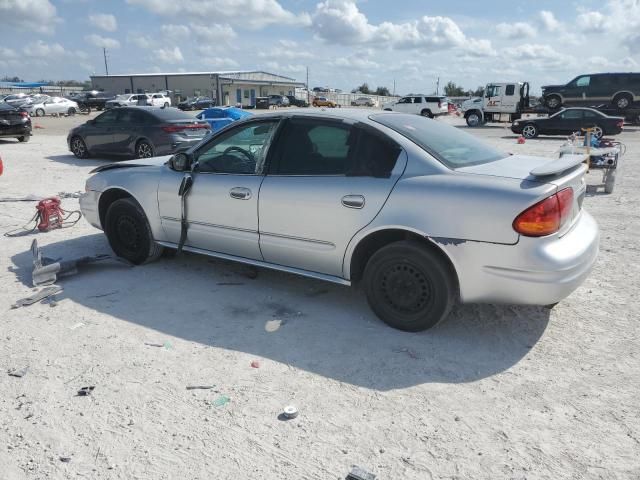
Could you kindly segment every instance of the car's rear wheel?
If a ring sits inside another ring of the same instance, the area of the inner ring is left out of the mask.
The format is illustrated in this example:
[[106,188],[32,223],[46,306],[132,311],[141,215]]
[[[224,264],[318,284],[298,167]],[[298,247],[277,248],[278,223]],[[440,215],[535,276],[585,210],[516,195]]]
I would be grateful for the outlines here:
[[604,131],[602,127],[598,125],[594,125],[593,128],[592,135],[593,135],[598,139],[599,139],[604,135]]
[[131,198],[125,198],[114,201],[109,207],[105,219],[105,230],[110,246],[116,255],[138,265],[155,260],[162,254],[162,247],[154,242],[147,218],[141,206]]
[[415,332],[428,329],[434,326],[447,316],[454,302],[456,290],[454,277],[448,266],[440,256],[415,242],[407,241],[399,241],[386,246],[377,251],[369,260],[364,271],[365,292],[370,306],[377,316],[390,326],[402,330]]
[[140,140],[136,145],[135,154],[136,152],[136,158],[149,158],[154,156],[154,150],[152,145],[148,141],[144,140]]
[[537,137],[539,133],[538,127],[534,124],[530,123],[530,124],[525,125],[522,130],[522,136],[525,138],[529,139]]
[[421,112],[421,116],[426,116],[424,117],[432,118],[434,117],[432,113],[429,109],[423,109]]
[[35,112],[36,117],[44,116],[45,114],[45,113],[44,109],[40,108],[37,108]]
[[76,113],[76,109],[74,107],[70,107],[67,112],[68,115],[70,116],[74,116]]
[[22,143],[24,143],[29,142],[31,135],[23,135],[25,136],[18,137],[18,141]]
[[553,109],[558,108],[561,104],[562,103],[561,99],[562,98],[557,95],[549,95],[549,96],[545,98],[545,103],[548,108]]
[[633,100],[632,96],[629,94],[623,93],[625,94],[620,94],[615,97],[613,101],[614,104],[618,109],[623,110],[629,107]]
[[88,158],[89,154],[88,150],[85,143],[82,138],[78,136],[74,136],[71,140],[71,151],[76,157],[81,159]]

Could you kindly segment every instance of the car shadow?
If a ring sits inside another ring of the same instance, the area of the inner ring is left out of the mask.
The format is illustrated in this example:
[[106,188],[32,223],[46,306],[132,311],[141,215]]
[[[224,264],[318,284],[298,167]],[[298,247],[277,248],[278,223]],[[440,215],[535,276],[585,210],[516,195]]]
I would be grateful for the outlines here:
[[[443,323],[424,333],[407,333],[392,329],[377,319],[369,309],[362,291],[261,268],[256,279],[250,278],[244,266],[199,255],[186,254],[131,268],[115,261],[102,262],[81,268],[77,275],[58,279],[64,289],[57,302],[74,302],[101,313],[154,330],[159,342],[167,335],[210,346],[243,352],[282,363],[338,381],[362,387],[384,391],[433,382],[444,383],[472,382],[505,371],[523,359],[543,334],[549,321],[550,310],[540,307],[481,305],[457,305]],[[104,234],[95,234],[51,244],[42,249],[45,257],[68,259],[110,252]],[[31,286],[32,259],[28,241],[25,240],[25,251],[12,257],[13,265],[10,269],[25,286],[25,297]]]
[[71,153],[67,154],[45,156],[45,158],[56,162],[74,166],[91,166],[95,167],[114,162],[126,160],[124,157],[109,157],[103,156],[97,157],[93,156],[85,159],[80,159],[76,157]]

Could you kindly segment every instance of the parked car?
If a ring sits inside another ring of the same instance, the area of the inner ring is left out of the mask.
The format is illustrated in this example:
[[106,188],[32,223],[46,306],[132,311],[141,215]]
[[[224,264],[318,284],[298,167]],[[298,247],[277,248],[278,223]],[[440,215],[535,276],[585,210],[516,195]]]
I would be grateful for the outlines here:
[[32,130],[32,124],[28,112],[21,108],[17,107],[5,102],[0,102],[0,138],[15,138],[22,142],[28,142],[30,138]]
[[137,265],[156,259],[165,247],[195,252],[346,285],[362,283],[372,311],[391,326],[411,332],[430,328],[446,317],[458,295],[463,302],[504,302],[514,304],[550,305],[562,300],[584,281],[598,256],[598,224],[583,208],[585,166],[580,157],[557,159],[506,154],[453,126],[414,115],[353,109],[320,114],[313,110],[279,110],[235,122],[189,150],[175,155],[102,166],[87,181],[80,203],[83,215],[96,228],[103,229],[115,254]]
[[173,153],[192,146],[200,142],[211,131],[208,123],[197,119],[177,109],[148,107],[123,107],[108,110],[91,120],[71,130],[67,138],[68,148],[79,158],[86,158],[92,155],[102,154],[107,155],[119,155],[142,158]]
[[212,98],[204,96],[199,96],[197,97],[190,97],[185,100],[178,103],[177,107],[182,110],[201,110],[215,106],[215,102]]
[[204,110],[197,115],[196,118],[206,121],[210,126],[212,132],[217,131],[231,123],[244,118],[252,116],[253,114],[240,108],[232,107],[213,107]]
[[29,106],[30,113],[38,117],[48,115],[74,115],[80,111],[79,105],[74,101],[61,97],[46,97],[39,100],[38,103],[34,103]]
[[604,135],[614,135],[619,134],[622,130],[624,122],[624,117],[618,117],[608,116],[596,110],[589,108],[566,108],[547,117],[540,117],[516,120],[512,124],[511,128],[512,132],[519,134],[526,138],[534,138],[541,134],[550,135],[568,135],[574,132],[580,132],[582,128],[595,128],[593,133],[598,139]]
[[351,102],[351,106],[358,106],[375,107],[379,106],[377,100],[369,97],[358,97],[358,98]]
[[309,105],[307,101],[302,99],[296,98],[296,97],[292,95],[288,95],[285,97],[289,100],[289,104],[298,107],[308,107]]
[[154,94],[149,94],[150,98],[150,102],[151,106],[161,107],[165,108],[170,107],[172,103],[171,98],[167,95],[163,93],[152,93]]
[[269,95],[269,105],[271,106],[282,107],[286,107],[290,105],[289,99],[286,96],[282,95]]
[[396,102],[389,103],[383,106],[383,109],[387,111],[394,111],[406,113],[411,113],[433,118],[437,116],[448,114],[448,98],[445,96],[410,95],[401,98]]
[[31,103],[31,99],[29,95],[22,93],[17,94],[10,94],[3,97],[2,100],[4,102],[15,107],[19,107],[25,104]]
[[312,104],[315,107],[326,107],[335,108],[338,106],[337,103],[325,97],[314,97]]
[[88,110],[94,109],[99,111],[105,109],[107,101],[115,99],[115,95],[108,92],[91,91],[89,92],[81,92],[67,98],[77,102],[80,107],[87,107]]
[[146,94],[125,94],[121,95],[117,95],[113,100],[108,100],[105,104],[105,108],[107,109],[126,106],[137,106],[141,104],[145,106],[151,105],[151,97]]
[[604,102],[611,103],[620,109],[626,109],[635,101],[640,101],[640,73],[598,73],[578,76],[565,85],[550,85],[542,87],[543,100],[547,107],[554,109],[564,105],[596,105]]

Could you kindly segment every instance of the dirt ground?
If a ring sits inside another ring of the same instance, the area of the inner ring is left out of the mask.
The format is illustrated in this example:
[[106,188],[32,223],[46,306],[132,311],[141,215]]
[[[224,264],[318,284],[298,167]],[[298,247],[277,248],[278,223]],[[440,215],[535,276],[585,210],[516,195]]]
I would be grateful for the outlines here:
[[[353,464],[375,473],[378,479],[640,479],[640,379],[638,294],[640,282],[640,128],[629,127],[618,137],[629,147],[613,195],[590,189],[584,204],[601,225],[601,252],[593,273],[582,287],[554,309],[476,304],[456,306],[449,319],[431,331],[413,335],[393,330],[374,317],[360,291],[262,269],[254,280],[244,267],[196,255],[183,255],[133,269],[113,261],[97,264],[59,282],[65,288],[54,307],[44,303],[11,310],[12,303],[32,293],[30,242],[37,238],[46,256],[65,259],[110,252],[105,236],[83,220],[70,229],[13,238],[0,237],[0,479],[344,479]],[[66,131],[87,117],[43,118],[30,143],[0,140],[5,173],[0,177],[0,197],[41,196],[82,191],[89,170],[107,160],[77,160],[66,150]],[[501,127],[484,127],[471,132],[511,152],[554,156],[563,139],[544,137],[518,145],[513,134]],[[34,213],[35,202],[0,202],[0,232],[25,224]],[[298,407],[299,417],[285,422],[280,414],[289,403]],[[64,198],[64,209],[78,209],[76,198]],[[96,386],[90,396],[77,396],[79,388]],[[8,370],[26,368],[24,377],[9,376]],[[588,183],[598,183],[598,172],[588,174]],[[190,385],[214,388],[187,390]]]

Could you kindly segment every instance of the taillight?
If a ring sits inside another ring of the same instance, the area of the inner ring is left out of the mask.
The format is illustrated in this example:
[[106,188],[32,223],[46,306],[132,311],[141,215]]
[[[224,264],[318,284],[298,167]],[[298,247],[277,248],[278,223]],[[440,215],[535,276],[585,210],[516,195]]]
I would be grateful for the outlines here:
[[174,133],[186,130],[205,129],[209,129],[210,127],[208,123],[203,124],[197,124],[175,125],[171,125],[161,126],[162,130],[168,133]]
[[623,128],[624,122],[625,121],[620,120],[622,121],[617,122],[616,126],[620,128]]
[[532,206],[517,216],[513,223],[513,227],[516,232],[526,236],[539,237],[549,235],[557,232],[570,216],[573,204],[573,192],[572,188],[566,188]]
[[25,118],[29,116],[28,114],[29,113],[25,111],[21,111],[20,114],[21,117]]

